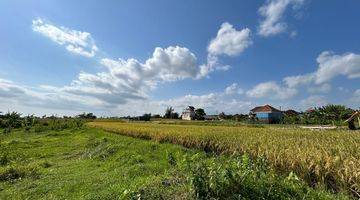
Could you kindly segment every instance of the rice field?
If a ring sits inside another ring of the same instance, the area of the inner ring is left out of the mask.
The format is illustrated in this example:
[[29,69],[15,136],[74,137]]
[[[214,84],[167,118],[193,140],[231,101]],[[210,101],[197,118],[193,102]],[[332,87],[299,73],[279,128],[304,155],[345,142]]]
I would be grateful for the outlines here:
[[222,154],[247,154],[254,158],[264,158],[272,168],[276,170],[278,173],[286,175],[292,172],[297,176],[313,187],[325,188],[335,192],[349,192],[356,196],[360,194],[360,132],[341,130],[317,131],[305,130],[292,127],[252,126],[203,126],[187,124],[188,125],[176,125],[149,123],[94,122],[90,122],[88,126],[99,128],[116,133],[140,138],[182,145],[189,148],[201,149],[207,152]]

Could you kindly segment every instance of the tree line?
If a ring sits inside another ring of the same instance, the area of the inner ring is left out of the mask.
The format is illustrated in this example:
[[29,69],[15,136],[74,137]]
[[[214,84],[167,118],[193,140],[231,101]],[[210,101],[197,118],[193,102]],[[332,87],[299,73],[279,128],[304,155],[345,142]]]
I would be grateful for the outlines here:
[[93,120],[97,118],[93,113],[83,113],[78,115],[74,117],[66,116],[60,117],[53,115],[49,116],[43,115],[45,116],[39,117],[32,115],[22,116],[22,114],[18,112],[12,111],[14,112],[8,112],[4,114],[0,111],[0,128],[4,129],[3,132],[8,133],[15,129],[24,128],[25,131],[35,130],[37,132],[48,130],[61,130],[72,127],[73,128],[79,128],[83,126],[84,122],[89,120]]

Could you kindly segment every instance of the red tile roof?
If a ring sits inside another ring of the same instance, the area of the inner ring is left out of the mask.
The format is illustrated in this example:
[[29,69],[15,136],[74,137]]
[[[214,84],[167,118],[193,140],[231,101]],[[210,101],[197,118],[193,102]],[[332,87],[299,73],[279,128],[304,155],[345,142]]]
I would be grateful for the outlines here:
[[284,113],[289,116],[295,116],[299,114],[297,111],[290,109],[288,111],[287,109]]
[[249,111],[253,112],[281,112],[281,111],[269,105],[265,105],[263,106],[259,106],[254,108]]

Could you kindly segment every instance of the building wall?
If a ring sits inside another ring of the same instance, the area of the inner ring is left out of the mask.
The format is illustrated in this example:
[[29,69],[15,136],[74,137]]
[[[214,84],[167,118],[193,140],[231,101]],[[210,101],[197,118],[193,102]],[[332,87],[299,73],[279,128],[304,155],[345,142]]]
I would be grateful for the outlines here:
[[190,111],[187,111],[182,113],[182,117],[180,117],[184,120],[190,120],[194,119],[195,115],[195,113]]
[[259,119],[258,120],[264,123],[276,123],[280,122],[282,115],[282,113],[278,112],[269,113],[265,112],[259,112],[255,114],[257,115],[255,116]]

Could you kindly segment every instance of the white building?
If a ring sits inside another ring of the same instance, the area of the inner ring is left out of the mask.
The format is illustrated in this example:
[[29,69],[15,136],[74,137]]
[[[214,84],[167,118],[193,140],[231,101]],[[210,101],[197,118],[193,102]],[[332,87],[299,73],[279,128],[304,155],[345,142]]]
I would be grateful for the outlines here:
[[193,106],[189,106],[182,112],[182,116],[181,116],[183,120],[191,120],[195,119],[195,108]]

